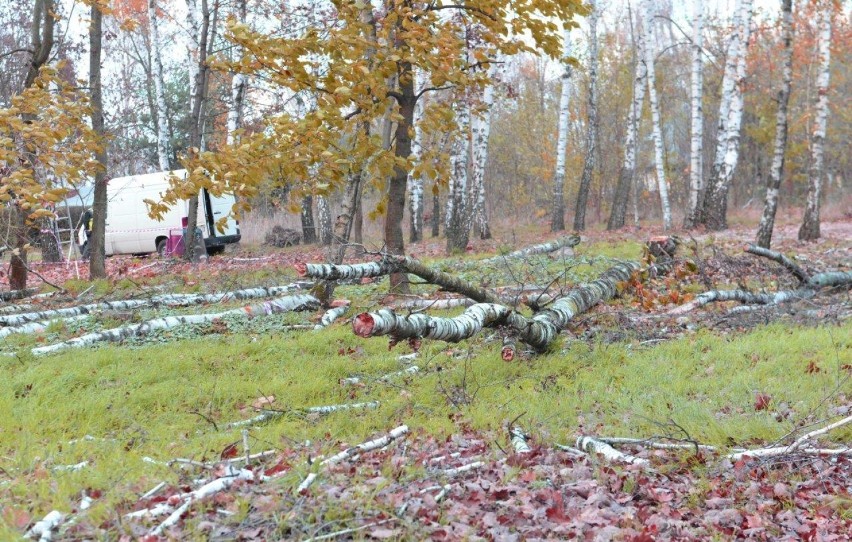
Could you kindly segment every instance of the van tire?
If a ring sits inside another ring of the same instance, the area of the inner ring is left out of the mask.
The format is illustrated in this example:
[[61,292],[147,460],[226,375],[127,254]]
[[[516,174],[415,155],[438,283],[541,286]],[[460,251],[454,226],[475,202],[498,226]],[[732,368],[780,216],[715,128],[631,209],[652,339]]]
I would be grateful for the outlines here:
[[166,255],[167,247],[167,239],[164,238],[157,241],[156,246],[156,250],[159,257],[163,257]]

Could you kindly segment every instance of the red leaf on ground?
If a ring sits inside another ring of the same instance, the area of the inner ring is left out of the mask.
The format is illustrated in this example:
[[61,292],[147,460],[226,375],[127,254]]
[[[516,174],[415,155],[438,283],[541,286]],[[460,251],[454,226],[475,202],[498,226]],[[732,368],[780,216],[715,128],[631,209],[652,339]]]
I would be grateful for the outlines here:
[[220,454],[220,459],[230,459],[238,456],[238,452],[237,443],[232,443],[225,447]]
[[265,476],[272,476],[279,473],[288,471],[292,466],[284,460],[280,459],[276,464],[269,468],[264,471]]
[[772,398],[770,395],[758,392],[755,396],[754,409],[758,411],[764,410],[768,408],[771,402]]

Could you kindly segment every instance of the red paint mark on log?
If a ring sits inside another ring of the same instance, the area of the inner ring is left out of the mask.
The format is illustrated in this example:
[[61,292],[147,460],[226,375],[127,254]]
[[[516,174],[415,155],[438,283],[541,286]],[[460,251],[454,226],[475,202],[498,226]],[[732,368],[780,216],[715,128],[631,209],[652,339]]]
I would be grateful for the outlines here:
[[294,267],[299,277],[305,277],[307,273],[307,265],[302,262],[298,262],[294,264]]

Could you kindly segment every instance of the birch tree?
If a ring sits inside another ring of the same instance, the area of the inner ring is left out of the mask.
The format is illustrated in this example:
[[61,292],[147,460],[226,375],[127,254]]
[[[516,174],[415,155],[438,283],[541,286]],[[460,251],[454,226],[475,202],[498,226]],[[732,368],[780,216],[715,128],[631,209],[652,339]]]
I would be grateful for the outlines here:
[[809,181],[806,205],[803,221],[798,233],[798,240],[814,240],[820,238],[820,200],[824,160],[824,148],[828,111],[828,97],[830,70],[831,20],[832,13],[831,4],[828,0],[822,0],[819,13],[819,30],[818,43],[819,69],[817,79],[817,99],[815,107],[815,121],[811,139],[811,163],[809,173]]
[[[409,178],[410,208],[410,243],[421,241],[423,236],[424,197],[423,186],[423,176],[411,172]],[[419,100],[415,107],[414,117],[415,133],[412,143],[412,156],[416,158],[422,157],[424,141],[422,128],[419,126],[423,119],[424,100]],[[415,70],[415,86],[418,92],[425,88],[422,70]]]
[[[640,118],[643,105],[647,74],[647,67],[644,61],[644,45],[643,40],[633,37],[635,46],[633,94],[626,122],[626,132],[623,159],[611,212],[607,226],[608,231],[618,229],[624,226],[631,188],[634,183],[639,141],[638,132]],[[637,26],[641,26],[641,18],[637,18]],[[633,35],[633,25],[631,21],[631,35]]]
[[694,0],[693,5],[692,63],[691,74],[691,135],[690,158],[690,184],[688,209],[684,219],[684,228],[689,229],[694,227],[698,219],[700,198],[703,188],[703,129],[704,125],[703,104],[703,32],[704,0]]
[[486,205],[486,195],[485,172],[489,148],[489,141],[491,129],[491,119],[494,102],[495,81],[499,80],[498,73],[503,64],[499,61],[491,64],[489,80],[483,91],[478,114],[473,117],[471,126],[472,138],[472,162],[471,173],[472,181],[471,200],[472,204],[471,217],[475,233],[483,240],[491,238],[491,234]]
[[563,70],[561,78],[561,90],[559,106],[558,134],[557,138],[556,161],[554,177],[553,207],[551,221],[551,231],[555,232],[565,230],[564,183],[565,179],[566,159],[570,112],[569,110],[572,67],[569,61],[571,53],[570,29],[566,27],[563,32]]
[[[231,103],[228,111],[227,128],[227,144],[232,145],[236,142],[236,138],[235,134],[242,126],[244,110],[244,103],[248,85],[247,76],[242,73],[233,73],[231,85]],[[237,0],[237,21],[244,24],[247,16],[247,0]],[[238,44],[234,48],[234,55],[238,57],[242,55],[242,49]]]
[[97,2],[93,2],[91,6],[91,19],[89,25],[89,80],[91,107],[91,122],[94,133],[103,140],[96,152],[95,158],[99,166],[96,170],[94,178],[93,221],[89,242],[89,267],[91,279],[106,278],[105,255],[105,229],[107,214],[107,148],[104,139],[105,132],[103,108],[101,66],[103,30],[102,32],[103,17],[101,5]]
[[469,239],[470,226],[468,216],[467,200],[470,147],[470,109],[466,96],[460,96],[457,102],[456,111],[458,127],[458,133],[453,144],[451,159],[451,183],[448,195],[446,232],[447,244],[447,252],[452,254],[466,249]]
[[706,187],[702,215],[702,222],[708,229],[716,231],[726,229],[727,197],[739,157],[741,128],[743,112],[743,88],[746,76],[746,63],[747,49],[750,33],[752,10],[752,0],[738,0],[734,27],[729,44],[722,86],[722,98],[720,104],[720,117],[715,159],[711,177]]
[[573,227],[575,231],[581,231],[585,229],[585,215],[595,162],[598,123],[597,116],[597,66],[598,62],[597,29],[598,11],[594,0],[589,1],[591,8],[589,19],[590,46],[589,51],[589,78],[587,132],[584,161],[584,166],[578,193]]
[[764,207],[756,238],[756,244],[760,247],[768,249],[770,248],[778,202],[779,189],[783,177],[788,133],[788,126],[787,113],[792,81],[792,60],[793,56],[792,39],[792,0],[782,0],[781,29],[781,38],[784,45],[781,61],[782,65],[782,76],[781,87],[778,92],[775,135],[773,149],[773,159],[767,185]]
[[661,204],[664,230],[671,230],[672,224],[671,211],[668,194],[668,187],[665,174],[664,154],[662,133],[660,107],[656,91],[655,62],[655,42],[652,0],[643,0],[642,11],[644,22],[645,61],[646,65],[649,97],[649,104],[651,111],[655,158],[655,165]]
[[162,57],[163,44],[160,36],[157,0],[148,0],[148,17],[150,26],[151,54],[153,66],[152,74],[154,79],[156,102],[157,153],[160,171],[170,171],[170,154],[169,121],[166,101]]

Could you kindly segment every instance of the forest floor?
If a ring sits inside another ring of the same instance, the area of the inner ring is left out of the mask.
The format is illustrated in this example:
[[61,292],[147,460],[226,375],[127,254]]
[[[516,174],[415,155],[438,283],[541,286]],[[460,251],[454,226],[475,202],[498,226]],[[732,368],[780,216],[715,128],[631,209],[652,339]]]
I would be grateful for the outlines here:
[[[852,303],[847,291],[745,312],[730,311],[735,304],[718,302],[678,315],[669,313],[706,290],[738,288],[771,291],[795,288],[797,280],[775,263],[741,252],[752,232],[735,228],[723,234],[685,237],[680,256],[694,262],[670,276],[653,279],[576,318],[554,346],[542,355],[524,351],[512,364],[500,360],[500,333],[487,332],[457,345],[425,340],[416,355],[408,346],[355,337],[348,322],[356,313],[405,299],[386,297],[386,279],[340,286],[336,292],[354,305],[344,318],[323,330],[308,330],[322,312],[221,319],[46,356],[33,356],[31,348],[164,315],[222,311],[247,302],[133,311],[104,311],[73,322],[50,324],[44,332],[0,338],[9,357],[0,358],[0,409],[7,413],[0,427],[0,539],[16,539],[54,509],[64,515],[53,540],[485,539],[684,540],[847,540],[852,528],[852,457],[792,453],[762,460],[729,456],[736,448],[755,449],[776,443],[788,445],[801,435],[852,413]],[[322,248],[271,249],[243,247],[200,266],[158,259],[109,258],[110,281],[77,280],[74,268],[33,264],[43,278],[68,290],[64,295],[27,301],[30,311],[108,299],[140,299],[164,292],[216,292],[286,284],[296,279],[292,263],[325,261]],[[444,258],[442,241],[425,241],[409,248],[414,257],[485,287],[543,284],[558,292],[594,277],[617,259],[640,259],[647,232],[588,233],[572,253],[484,263],[479,260],[552,237],[531,230],[488,242],[474,241],[465,255]],[[782,226],[773,245],[809,271],[852,269],[852,221],[826,223],[819,243],[800,243]],[[649,464],[630,464],[570,450],[578,436],[647,438],[616,448]],[[404,423],[409,431],[381,448],[327,464],[322,461],[351,446],[384,436]],[[852,425],[817,437],[823,448],[845,448],[852,442]],[[513,424],[527,432],[530,452],[518,451],[508,434]],[[226,488],[195,500],[189,492],[226,479]],[[359,403],[365,407],[324,413],[310,407]],[[428,284],[413,287],[422,297],[446,296]],[[230,425],[269,412],[266,424]],[[655,449],[651,443],[687,445],[681,449]],[[185,502],[173,525],[160,526]],[[127,515],[146,508],[155,512],[141,518]],[[307,489],[297,490],[312,473],[317,478]],[[244,454],[268,453],[243,463]]]

